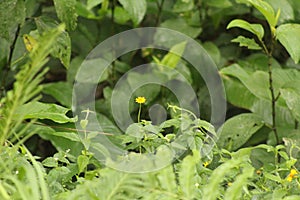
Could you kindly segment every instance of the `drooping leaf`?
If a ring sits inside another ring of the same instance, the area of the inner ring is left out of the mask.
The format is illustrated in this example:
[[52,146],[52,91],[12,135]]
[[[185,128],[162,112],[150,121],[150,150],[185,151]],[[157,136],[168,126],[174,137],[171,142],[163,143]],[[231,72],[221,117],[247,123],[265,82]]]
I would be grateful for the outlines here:
[[263,0],[265,1],[271,5],[275,11],[280,10],[280,15],[278,21],[278,23],[283,23],[289,21],[294,20],[294,12],[293,8],[289,2],[288,0]]
[[100,4],[104,1],[102,0],[88,0],[87,3],[87,9],[91,10],[91,9]]
[[285,48],[288,52],[295,63],[298,63],[300,58],[300,24],[294,24],[288,23],[290,24],[284,24],[279,26],[276,30],[276,37]]
[[254,34],[260,39],[262,39],[264,35],[264,30],[261,24],[252,24],[244,20],[239,19],[235,19],[228,24],[227,29],[235,27],[238,27],[246,30]]
[[72,102],[72,85],[66,82],[55,82],[57,83],[52,83],[44,84],[43,87],[43,93],[50,95],[56,99],[60,104],[67,107],[67,108],[71,108]]
[[49,104],[38,102],[31,102],[26,104],[19,107],[16,112],[15,117],[22,117],[25,119],[48,119],[58,123],[76,122],[75,121],[77,120],[74,118],[70,118],[66,116],[66,114],[69,110],[69,109],[59,106],[55,104]]
[[133,22],[134,26],[137,26],[143,19],[146,12],[147,7],[147,3],[146,0],[137,0],[139,1],[133,0],[119,0],[119,1],[124,8],[129,14]]
[[226,121],[220,129],[218,135],[219,133],[219,138],[217,142],[218,145],[229,150],[235,150],[240,147],[245,143],[246,143],[248,139],[264,125],[264,123],[261,117],[257,115],[248,113],[246,114],[241,114],[231,118]]
[[75,7],[76,5],[76,0],[54,0],[54,3],[55,7],[58,17],[61,21],[65,23],[68,30],[73,30],[76,28],[77,24],[77,15]]
[[248,48],[249,49],[256,50],[260,50],[261,48],[255,41],[254,39],[247,38],[243,36],[238,36],[238,37],[230,41],[233,42],[239,43],[239,46],[242,47],[243,47],[243,46]]
[[274,10],[270,4],[264,1],[260,0],[236,0],[241,3],[250,4],[254,6],[265,18],[268,22],[272,30],[272,26],[274,29],[277,23],[278,19],[275,14]]
[[172,47],[167,55],[165,55],[160,64],[161,64],[167,67],[174,68],[175,68],[180,60],[182,55],[184,51],[186,46],[186,42],[182,42],[182,43],[177,44]]
[[[245,70],[238,65],[235,64],[228,67],[222,69],[221,72],[222,74],[229,75],[235,77],[241,81],[253,95],[263,99],[269,100],[271,99],[270,94],[269,92],[265,92],[269,90],[268,83],[268,75],[266,72],[260,71],[256,71],[252,74],[248,74]],[[276,93],[277,95],[277,90]]]
[[1,0],[0,3],[0,37],[2,37],[10,41],[12,40],[13,33],[14,33],[17,27],[17,25],[23,23],[25,19],[25,5],[23,0]]

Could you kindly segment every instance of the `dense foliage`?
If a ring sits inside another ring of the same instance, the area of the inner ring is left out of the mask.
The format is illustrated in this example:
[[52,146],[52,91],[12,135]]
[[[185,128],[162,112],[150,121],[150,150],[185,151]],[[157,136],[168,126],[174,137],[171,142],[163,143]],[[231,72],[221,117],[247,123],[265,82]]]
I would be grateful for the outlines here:
[[[296,0],[49,0],[1,0],[0,8],[0,199],[168,199],[203,199],[207,200],[222,199],[283,199],[287,200],[300,199],[299,162],[300,139],[298,125],[300,118],[300,73],[299,69],[300,51],[300,2]],[[128,37],[128,41],[122,41],[121,35],[129,29],[155,27],[162,29],[145,29],[142,35],[157,46],[136,44],[141,36],[138,31]],[[217,77],[207,77],[197,69],[186,54],[201,61],[201,65],[211,67],[209,71],[216,72]],[[102,49],[104,57],[98,58],[91,51],[103,43],[113,45],[112,49]],[[213,90],[208,84],[212,80],[221,83]],[[107,39],[120,35],[116,44]],[[130,50],[123,49],[123,43],[132,45]],[[197,45],[204,47],[198,52]],[[100,69],[101,77],[95,72]],[[174,32],[163,32],[170,29]],[[221,98],[216,100],[214,95]]]

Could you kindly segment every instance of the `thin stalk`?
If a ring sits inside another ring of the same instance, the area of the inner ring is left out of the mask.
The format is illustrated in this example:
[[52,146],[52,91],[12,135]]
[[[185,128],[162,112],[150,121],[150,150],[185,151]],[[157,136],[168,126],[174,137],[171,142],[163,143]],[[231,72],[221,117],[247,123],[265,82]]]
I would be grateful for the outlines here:
[[158,10],[157,16],[155,24],[155,26],[158,26],[160,22],[162,12],[164,1],[165,0],[161,0],[160,4],[159,1],[159,0],[156,1],[156,2]]
[[269,51],[268,49],[262,40],[260,38],[259,40],[262,46],[264,51],[268,57],[268,66],[269,84],[269,88],[271,95],[271,101],[272,119],[272,124],[271,128],[274,133],[276,139],[276,143],[278,146],[279,142],[279,138],[277,130],[276,121],[276,102],[278,99],[280,94],[279,93],[276,97],[275,94],[273,83],[272,63],[272,56],[274,45],[274,38],[272,34],[272,39],[270,49]]
[[276,121],[276,102],[278,98],[274,96],[276,95],[275,94],[273,84],[272,66],[272,56],[270,53],[268,56],[268,65],[269,83],[269,87],[271,95],[272,117],[272,130],[274,133],[276,140],[277,146],[279,143],[279,138],[277,130]]
[[140,123],[140,119],[141,111],[141,102],[139,105],[138,118],[138,123]]

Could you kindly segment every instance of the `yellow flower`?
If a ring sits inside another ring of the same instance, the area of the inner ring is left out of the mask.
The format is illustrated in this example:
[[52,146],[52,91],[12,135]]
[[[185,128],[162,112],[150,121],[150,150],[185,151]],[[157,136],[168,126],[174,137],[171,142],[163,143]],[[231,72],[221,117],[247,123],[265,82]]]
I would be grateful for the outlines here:
[[141,96],[139,98],[138,96],[135,100],[136,103],[142,104],[146,102],[146,98]]
[[207,161],[203,163],[203,166],[206,167],[210,164],[208,161]]
[[294,178],[298,177],[296,176],[298,173],[295,169],[291,169],[289,174],[287,178],[287,181],[291,182],[293,179]]

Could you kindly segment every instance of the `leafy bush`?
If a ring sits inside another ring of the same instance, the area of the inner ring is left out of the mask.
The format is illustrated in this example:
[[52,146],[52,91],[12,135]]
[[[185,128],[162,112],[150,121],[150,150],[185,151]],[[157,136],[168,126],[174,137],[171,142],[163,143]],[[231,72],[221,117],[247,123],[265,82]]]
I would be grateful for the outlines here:
[[300,114],[299,65],[300,17],[297,0],[220,0],[216,1],[176,0],[56,0],[52,1],[38,0],[2,0],[0,4],[0,71],[1,79],[0,122],[0,199],[233,199],[299,199],[299,157],[300,143],[298,126]]

